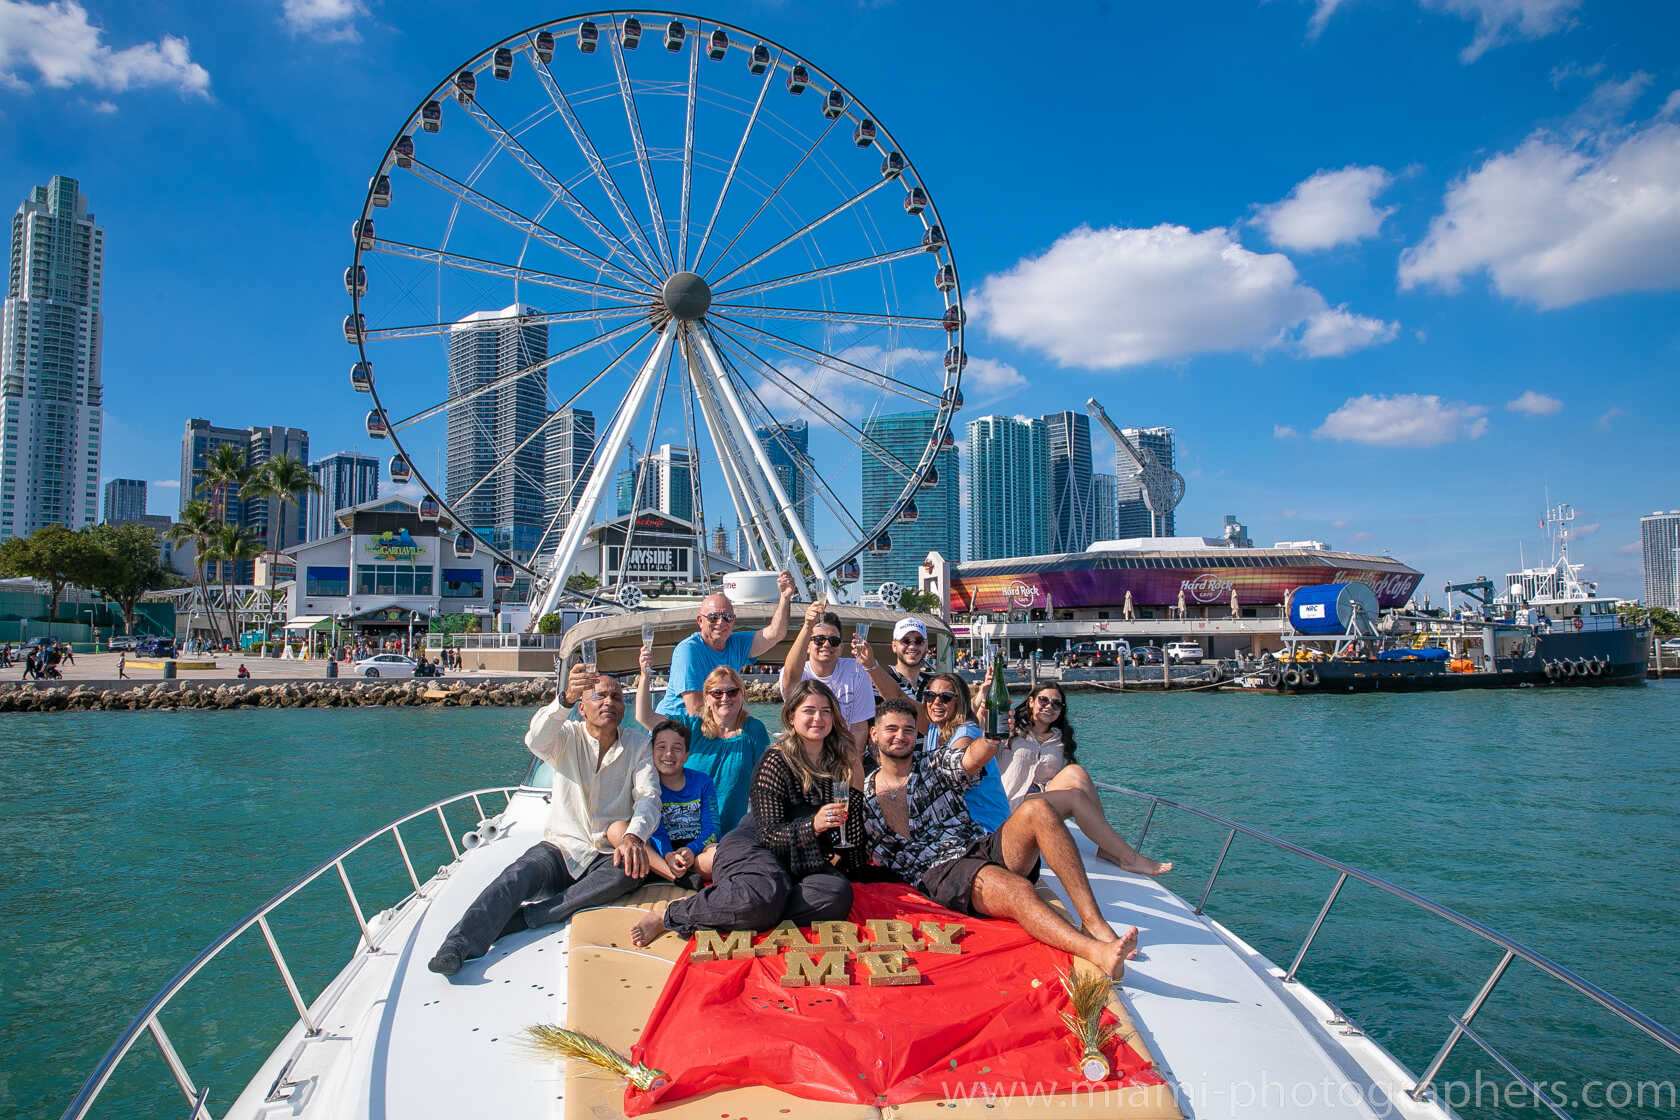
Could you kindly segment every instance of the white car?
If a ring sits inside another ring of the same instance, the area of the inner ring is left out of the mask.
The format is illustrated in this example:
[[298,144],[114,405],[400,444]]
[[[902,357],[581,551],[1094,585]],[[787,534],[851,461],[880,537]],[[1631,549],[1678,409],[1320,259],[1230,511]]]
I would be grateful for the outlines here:
[[411,677],[415,675],[417,664],[415,660],[404,655],[392,653],[381,653],[353,663],[353,670],[356,675],[372,678],[380,678],[384,677],[397,678]]
[[1173,663],[1201,663],[1204,658],[1204,652],[1198,643],[1192,642],[1173,642],[1167,644],[1165,648],[1166,655]]

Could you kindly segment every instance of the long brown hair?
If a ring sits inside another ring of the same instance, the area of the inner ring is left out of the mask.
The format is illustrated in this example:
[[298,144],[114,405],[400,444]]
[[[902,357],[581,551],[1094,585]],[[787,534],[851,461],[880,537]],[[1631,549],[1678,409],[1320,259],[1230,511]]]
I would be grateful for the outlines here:
[[1054,690],[1062,702],[1062,706],[1057,716],[1051,723],[1051,729],[1060,732],[1062,749],[1066,763],[1073,764],[1076,748],[1074,731],[1068,717],[1067,695],[1058,683],[1046,682],[1031,690],[1014,711],[1014,735],[1027,735],[1035,733],[1034,699],[1045,690]]
[[967,685],[958,675],[950,673],[941,673],[930,678],[927,688],[923,690],[924,694],[943,681],[957,697],[951,705],[951,713],[944,722],[938,725],[941,743],[948,743],[950,734],[964,723],[972,722],[972,709]]
[[747,718],[744,680],[734,669],[726,665],[720,665],[712,670],[703,682],[702,717],[701,733],[704,737],[712,739],[725,739],[731,734],[718,722],[711,705],[705,703],[711,689],[727,683],[742,691],[740,712],[743,728]]
[[[844,781],[849,775],[849,761],[847,744],[851,737],[850,730],[842,718],[838,702],[832,691],[820,681],[806,678],[797,683],[785,700],[781,710],[782,733],[775,744],[789,768],[800,780],[803,793],[808,799],[814,795],[819,781]],[[832,716],[831,729],[822,742],[818,767],[814,768],[806,758],[801,741],[793,728],[792,719],[800,704],[813,694],[828,702]]]

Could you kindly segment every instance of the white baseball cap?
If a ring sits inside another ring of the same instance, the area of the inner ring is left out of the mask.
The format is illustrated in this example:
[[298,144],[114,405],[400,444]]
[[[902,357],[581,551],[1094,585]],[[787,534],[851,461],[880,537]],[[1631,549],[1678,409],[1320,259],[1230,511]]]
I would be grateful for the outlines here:
[[901,640],[912,631],[926,639],[926,629],[924,623],[918,619],[906,617],[899,620],[895,625],[893,632],[893,640]]

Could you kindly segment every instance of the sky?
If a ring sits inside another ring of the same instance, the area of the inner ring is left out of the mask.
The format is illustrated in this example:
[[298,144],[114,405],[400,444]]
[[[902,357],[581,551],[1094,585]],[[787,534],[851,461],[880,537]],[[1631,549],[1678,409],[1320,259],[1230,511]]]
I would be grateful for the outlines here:
[[[1217,536],[1225,513],[1246,521],[1257,544],[1314,537],[1344,549],[1388,553],[1426,572],[1424,589],[1543,560],[1546,500],[1574,505],[1574,556],[1607,593],[1639,596],[1638,516],[1680,506],[1680,442],[1680,5],[1569,0],[1239,0],[1199,5],[1061,4],[1028,18],[1017,4],[887,2],[815,4],[719,3],[702,12],[787,45],[866,102],[927,183],[961,273],[970,360],[959,417],[1080,409],[1094,395],[1122,426],[1172,425],[1187,486],[1177,531]],[[0,0],[0,206],[59,173],[78,179],[106,233],[103,476],[149,479],[152,512],[175,512],[180,430],[189,415],[232,426],[279,423],[308,428],[314,456],[351,447],[383,453],[361,430],[367,400],[348,388],[342,275],[370,177],[415,105],[467,57],[523,28],[567,13],[545,5],[363,0],[235,0],[218,6],[159,0]],[[1096,438],[1097,463],[1112,463],[1112,444]],[[402,180],[391,214],[415,197]]]

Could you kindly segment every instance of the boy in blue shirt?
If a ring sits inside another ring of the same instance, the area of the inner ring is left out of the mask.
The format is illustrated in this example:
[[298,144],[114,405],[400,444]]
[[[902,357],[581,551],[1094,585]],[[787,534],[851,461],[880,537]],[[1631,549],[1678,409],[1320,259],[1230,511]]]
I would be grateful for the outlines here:
[[684,767],[689,751],[689,727],[674,719],[663,719],[652,729],[651,748],[660,783],[661,813],[660,824],[649,839],[649,870],[676,883],[694,876],[693,885],[710,878],[713,855],[719,836],[716,791],[709,776]]

